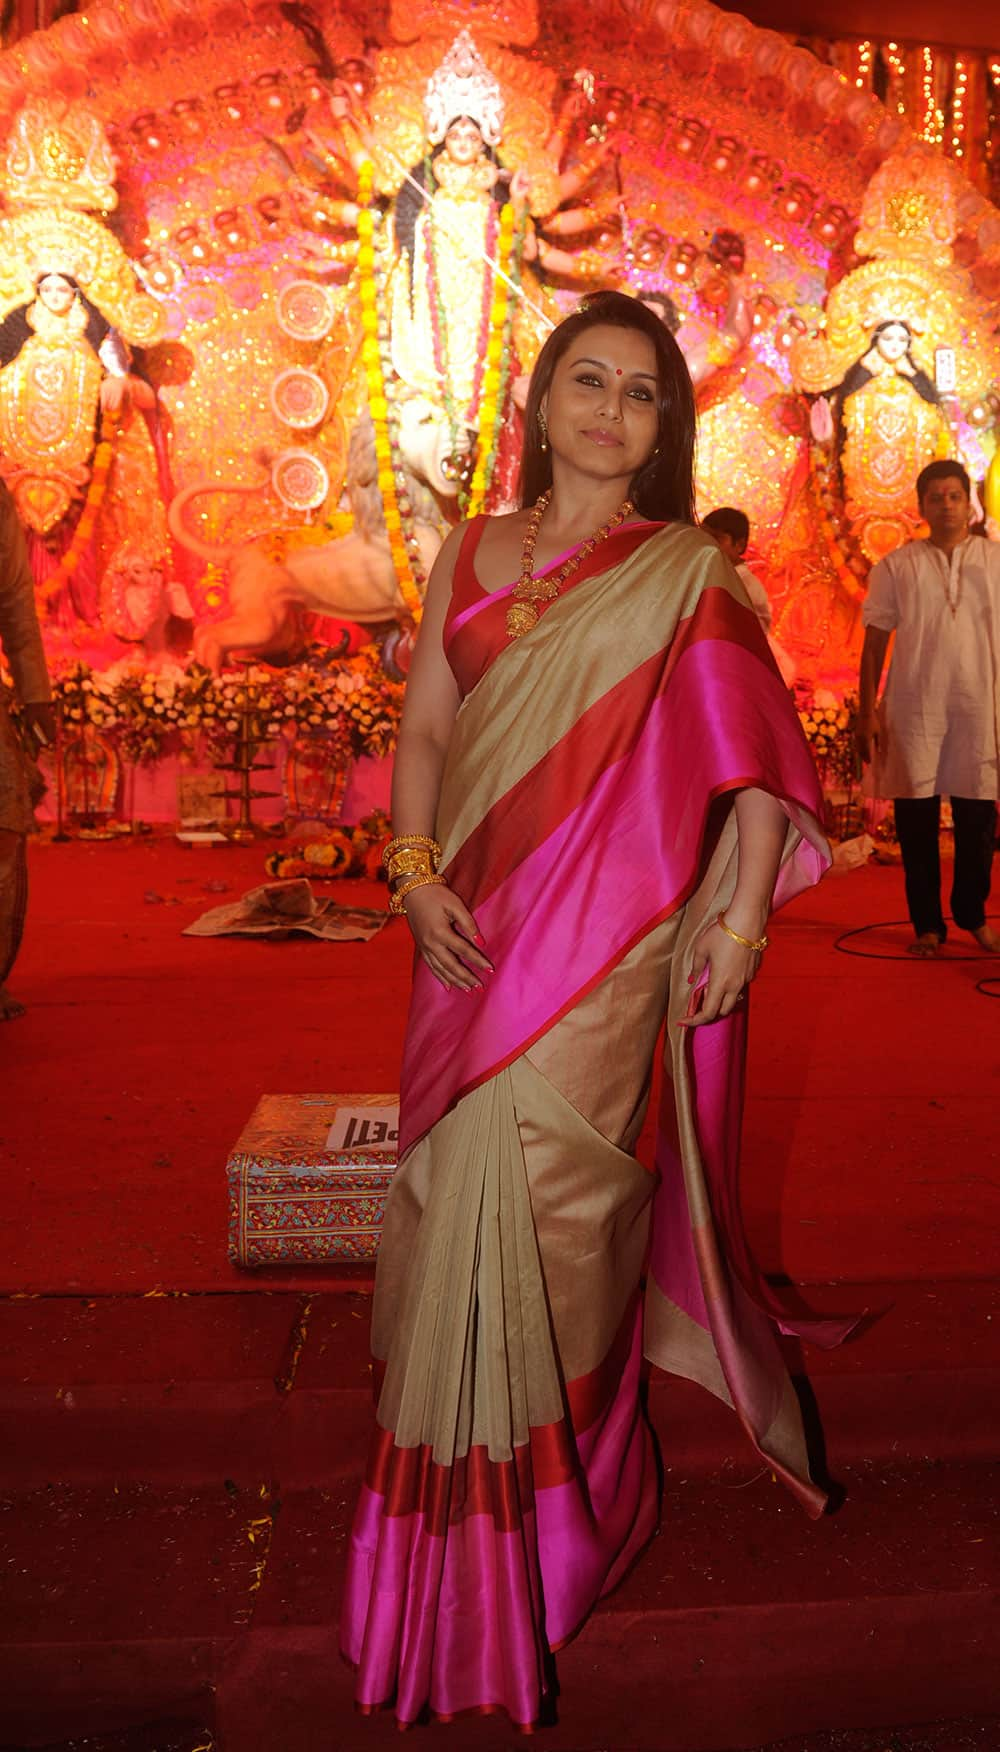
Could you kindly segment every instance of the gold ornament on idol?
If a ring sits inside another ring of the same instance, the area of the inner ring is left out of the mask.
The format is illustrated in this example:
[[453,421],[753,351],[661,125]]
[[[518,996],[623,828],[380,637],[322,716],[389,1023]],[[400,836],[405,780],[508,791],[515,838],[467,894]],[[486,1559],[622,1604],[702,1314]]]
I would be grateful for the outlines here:
[[521,573],[507,611],[506,626],[508,637],[514,639],[534,628],[539,618],[539,607],[556,599],[565,581],[636,509],[630,498],[624,501],[609,520],[583,543],[558,570],[539,578],[533,577],[535,549],[541,521],[551,500],[551,488],[537,501],[530,514],[523,541]]

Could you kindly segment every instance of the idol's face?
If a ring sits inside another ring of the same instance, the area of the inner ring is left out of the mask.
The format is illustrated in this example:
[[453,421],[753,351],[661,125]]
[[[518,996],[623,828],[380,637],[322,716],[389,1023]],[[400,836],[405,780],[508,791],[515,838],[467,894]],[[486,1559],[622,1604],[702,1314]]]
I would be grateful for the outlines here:
[[462,117],[455,120],[447,130],[444,143],[448,157],[456,164],[467,165],[474,163],[482,155],[484,148],[483,136],[479,127],[471,118]]
[[38,284],[37,295],[44,307],[53,314],[61,316],[67,314],[72,306],[75,298],[75,290],[68,280],[58,274],[51,274],[44,277]]
[[657,361],[652,341],[640,331],[596,323],[581,333],[558,361],[543,408],[553,455],[604,481],[621,477],[626,484],[649,460],[657,443],[659,420],[657,400]]
[[907,355],[910,343],[909,330],[902,324],[891,324],[880,332],[876,339],[876,347],[881,356],[889,363],[895,364]]
[[920,501],[920,509],[930,529],[932,539],[938,540],[958,536],[968,527],[970,512],[970,498],[961,480],[955,476],[947,476],[929,482]]

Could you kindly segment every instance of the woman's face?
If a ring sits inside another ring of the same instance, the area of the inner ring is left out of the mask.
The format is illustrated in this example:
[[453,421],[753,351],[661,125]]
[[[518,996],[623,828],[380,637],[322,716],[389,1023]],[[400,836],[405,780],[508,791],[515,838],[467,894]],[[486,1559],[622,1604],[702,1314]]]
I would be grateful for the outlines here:
[[37,290],[38,296],[44,307],[56,315],[66,315],[71,308],[75,297],[75,289],[61,274],[51,274],[46,276],[39,282]]
[[889,325],[877,335],[875,344],[878,351],[887,362],[894,364],[907,355],[910,342],[909,332],[905,325],[893,323]]
[[553,455],[604,481],[621,478],[625,486],[650,458],[657,443],[658,427],[656,354],[651,340],[641,332],[597,323],[580,334],[559,360],[543,407]]
[[483,154],[483,136],[478,126],[471,118],[463,117],[453,122],[446,132],[444,144],[447,155],[457,165],[468,165],[474,163]]

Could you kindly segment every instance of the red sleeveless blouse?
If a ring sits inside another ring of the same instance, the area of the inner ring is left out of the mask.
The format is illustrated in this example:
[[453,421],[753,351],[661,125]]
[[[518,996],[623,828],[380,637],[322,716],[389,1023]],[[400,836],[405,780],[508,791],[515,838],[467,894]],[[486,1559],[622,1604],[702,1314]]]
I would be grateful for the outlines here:
[[[472,691],[496,657],[511,643],[506,629],[507,608],[517,581],[491,592],[484,589],[475,571],[475,556],[489,517],[483,515],[469,520],[460,546],[453,577],[452,592],[443,630],[444,651],[463,698]],[[560,596],[582,581],[623,562],[652,535],[667,525],[661,521],[621,526],[589,556],[561,587]],[[572,548],[533,575],[541,578],[565,562]],[[551,604],[539,604],[540,614]]]

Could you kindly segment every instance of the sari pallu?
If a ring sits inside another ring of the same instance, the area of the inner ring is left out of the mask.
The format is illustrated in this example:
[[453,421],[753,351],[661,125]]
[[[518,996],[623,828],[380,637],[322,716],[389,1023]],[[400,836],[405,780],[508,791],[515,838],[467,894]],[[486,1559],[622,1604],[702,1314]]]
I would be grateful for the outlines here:
[[[814,1515],[825,1498],[810,1478],[799,1408],[775,1338],[776,1326],[832,1344],[848,1324],[788,1320],[757,1276],[742,1234],[735,1189],[745,1023],[743,1014],[689,1035],[674,1025],[688,1004],[692,940],[732,896],[736,873],[736,823],[726,795],[753,784],[780,798],[789,820],[775,904],[817,880],[827,865],[815,772],[793,708],[738,580],[707,536],[675,525],[650,534],[619,563],[576,576],[531,632],[501,648],[461,705],[444,774],[437,827],[447,879],[474,912],[497,970],[482,993],[445,992],[418,960],[403,1067],[401,1159],[386,1212],[373,1319],[373,1353],[384,1370],[373,1449],[352,1538],[343,1623],[343,1651],[357,1667],[360,1708],[394,1703],[400,1721],[502,1706],[522,1726],[536,1722],[550,1681],[550,1656],[625,1572],[657,1524],[654,1448],[637,1394],[642,1357],[699,1381],[732,1405],[754,1444]],[[667,1070],[655,1174],[635,1161],[658,1033],[667,1016]]]

